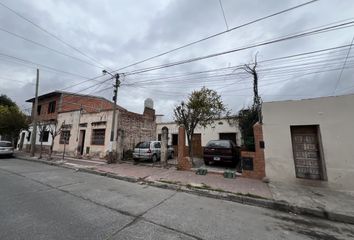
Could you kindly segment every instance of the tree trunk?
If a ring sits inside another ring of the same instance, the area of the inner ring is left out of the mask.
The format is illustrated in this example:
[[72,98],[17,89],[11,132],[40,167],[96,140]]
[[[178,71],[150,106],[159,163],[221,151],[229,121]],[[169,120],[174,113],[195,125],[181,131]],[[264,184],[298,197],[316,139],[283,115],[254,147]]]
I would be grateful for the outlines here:
[[40,148],[40,152],[39,159],[43,158],[42,157],[43,147],[43,141],[41,140]]
[[52,138],[52,142],[49,150],[49,154],[48,159],[51,160],[52,159],[52,155],[54,140],[54,138]]

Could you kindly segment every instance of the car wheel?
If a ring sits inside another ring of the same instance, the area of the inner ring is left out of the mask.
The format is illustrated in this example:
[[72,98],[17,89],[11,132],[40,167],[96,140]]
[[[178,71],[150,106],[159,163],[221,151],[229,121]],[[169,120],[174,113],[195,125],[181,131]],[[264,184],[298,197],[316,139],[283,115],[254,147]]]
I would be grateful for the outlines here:
[[155,153],[152,157],[152,161],[153,163],[157,162],[157,155]]
[[208,160],[204,160],[205,165],[210,165],[210,162]]

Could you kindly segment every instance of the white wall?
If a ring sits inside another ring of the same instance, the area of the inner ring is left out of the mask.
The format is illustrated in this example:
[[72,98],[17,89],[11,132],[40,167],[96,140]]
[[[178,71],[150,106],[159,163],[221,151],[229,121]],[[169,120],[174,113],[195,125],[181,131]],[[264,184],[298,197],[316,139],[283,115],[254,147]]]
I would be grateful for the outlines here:
[[346,95],[344,96],[330,97],[293,101],[268,102],[264,103],[262,108],[263,120],[263,131],[265,143],[265,148],[266,174],[271,180],[288,181],[295,181],[295,167],[292,148],[290,126],[295,125],[319,125],[324,154],[324,159],[327,170],[328,185],[337,188],[354,190],[354,120],[354,95]]
[[[75,155],[79,144],[79,138],[80,130],[85,130],[84,154],[86,150],[86,147],[90,147],[90,155],[95,155],[100,157],[104,157],[107,153],[109,149],[110,137],[110,133],[112,121],[112,111],[103,111],[99,113],[80,113],[80,111],[72,111],[58,114],[58,126],[60,126],[65,120],[65,124],[71,124],[72,126],[70,130],[71,136],[69,140],[69,144],[66,145],[66,151],[68,154]],[[92,129],[105,129],[105,140],[104,145],[92,145],[91,142]],[[64,144],[60,144],[60,136],[57,136],[54,142],[53,150],[58,152],[62,152],[64,148]],[[96,122],[100,122],[102,121],[106,121],[105,125],[96,126],[92,126],[91,123]],[[87,123],[87,127],[80,127],[78,122],[83,123]],[[118,117],[118,110],[117,115]]]
[[[22,133],[25,133],[25,137],[23,142],[23,146],[28,145],[30,145],[31,139],[27,140],[31,131],[32,134],[33,127],[31,125],[28,130],[29,131],[23,130],[21,131],[19,135],[19,139],[17,144],[19,144],[21,139]],[[48,141],[46,142],[42,142],[43,146],[51,146],[52,140],[52,138],[50,134],[49,133]],[[40,139],[40,132],[38,127],[37,126],[37,130],[36,143],[34,144],[39,145],[41,144]]]
[[[201,134],[201,142],[202,146],[204,146],[211,140],[218,140],[219,138],[219,133],[236,133],[237,143],[237,145],[241,145],[241,134],[238,127],[238,124],[231,124],[225,119],[216,120],[214,126],[208,126],[205,128],[203,128],[199,126],[195,129],[195,134]],[[157,130],[156,137],[157,140],[158,134],[162,134],[162,129],[165,125],[169,130],[169,144],[173,143],[172,142],[172,134],[178,134],[178,126],[175,122],[172,122],[168,123],[158,123],[157,125],[156,132]],[[186,139],[186,143],[187,145],[187,141]]]

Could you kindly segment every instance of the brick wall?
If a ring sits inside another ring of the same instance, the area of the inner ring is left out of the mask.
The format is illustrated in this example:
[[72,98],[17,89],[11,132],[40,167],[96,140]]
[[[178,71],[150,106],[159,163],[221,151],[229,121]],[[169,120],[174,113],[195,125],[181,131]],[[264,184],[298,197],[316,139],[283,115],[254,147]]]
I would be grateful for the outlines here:
[[[39,115],[38,116],[38,120],[41,121],[46,121],[53,120],[57,119],[59,104],[59,99],[60,99],[59,95],[51,97],[44,99],[42,99],[38,101],[38,106],[41,106],[41,111]],[[54,113],[48,113],[48,111],[49,103],[51,102],[54,101],[56,102],[55,111]],[[34,107],[34,103],[33,101],[32,108],[32,120],[33,118],[33,114],[35,110]]]
[[78,110],[79,110],[82,105],[82,107],[84,111],[89,113],[96,112],[104,110],[112,109],[112,103],[109,101],[103,98],[94,97],[88,96],[73,95],[67,94],[63,94],[61,100],[61,107],[60,112],[66,112]]
[[155,110],[151,109],[145,108],[144,113],[142,114],[133,113],[126,110],[120,110],[118,118],[119,119],[118,124],[118,128],[123,129],[124,133],[124,141],[123,146],[125,150],[133,149],[138,142],[155,140],[156,131]]
[[243,170],[242,175],[244,177],[246,177],[258,179],[263,179],[265,176],[265,164],[264,149],[260,147],[260,142],[264,141],[263,140],[263,135],[262,126],[260,123],[256,123],[253,127],[254,134],[255,140],[255,152],[241,151],[241,157],[249,157],[253,158],[253,171],[249,170]]

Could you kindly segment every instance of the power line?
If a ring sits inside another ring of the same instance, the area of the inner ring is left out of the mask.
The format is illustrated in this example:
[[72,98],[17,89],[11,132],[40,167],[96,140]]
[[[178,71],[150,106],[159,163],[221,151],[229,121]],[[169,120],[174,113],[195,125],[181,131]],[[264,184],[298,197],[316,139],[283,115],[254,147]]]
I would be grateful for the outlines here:
[[0,2],[0,5],[7,9],[22,19],[26,21],[34,26],[40,30],[44,32],[63,44],[67,46],[77,52],[94,62],[98,63],[100,65],[105,68],[109,68],[99,62],[98,60],[88,55],[82,51],[75,47],[70,44],[47,30],[21,14],[3,3],[4,2]]
[[120,68],[113,71],[114,72],[120,71],[127,68],[143,63],[148,61],[168,54],[179,50],[193,45],[202,42],[216,37],[224,34],[250,25],[261,21],[284,13],[289,12],[298,8],[300,8],[318,1],[320,0],[312,0],[283,10],[278,12],[273,13],[269,15],[259,18],[256,19],[246,23],[239,25],[225,31],[220,32],[203,38],[183,45],[179,47],[163,52],[148,58],[139,61]]
[[0,31],[6,32],[7,33],[13,36],[31,43],[36,45],[54,52],[63,56],[65,56],[81,62],[86,64],[92,66],[103,69],[102,67],[96,65],[81,59],[71,55],[67,54],[63,52],[47,46],[43,44],[32,40],[18,34],[12,32],[0,27]]
[[18,82],[22,83],[31,84],[35,85],[35,83],[22,81],[20,80],[13,79],[5,77],[0,77],[1,80],[10,81]]
[[222,13],[226,27],[227,30],[229,30],[229,28],[225,14],[222,2],[222,0],[219,0],[219,2]]
[[344,70],[345,66],[347,62],[347,60],[349,56],[353,42],[354,42],[354,35],[351,42],[351,45],[348,50],[346,57],[344,61],[343,66],[341,70],[338,78],[336,82],[335,87],[332,93],[332,94],[336,94],[335,93],[337,89],[342,76],[342,74]]
[[135,74],[140,73],[157,70],[160,69],[174,66],[193,62],[201,60],[215,57],[236,52],[245,50],[253,48],[267,45],[280,42],[297,38],[299,38],[311,35],[341,29],[344,27],[353,27],[354,25],[353,26],[354,21],[350,21],[345,23],[339,24],[333,26],[321,28],[314,30],[288,36],[285,37],[281,37],[276,39],[263,42],[252,45],[247,46],[222,52],[212,54],[200,57],[197,57],[166,64],[153,66],[148,68],[135,70],[135,71],[128,72],[127,75]]
[[59,72],[70,75],[82,78],[89,79],[88,77],[82,75],[69,72],[46,65],[38,63],[32,61],[17,57],[8,54],[2,53],[0,51],[0,55],[9,58],[16,59],[16,60],[29,63],[33,65],[39,66],[44,68],[49,69],[53,71]]
[[[133,84],[136,83],[141,83],[152,82],[157,80],[161,80],[166,81],[166,79],[170,79],[188,76],[193,75],[197,75],[214,72],[220,71],[233,70],[243,66],[242,64],[240,65],[234,65],[236,66],[218,68],[209,70],[192,72],[187,73],[178,75],[170,76],[155,78],[133,82]],[[282,60],[287,60],[293,58],[298,58],[304,56],[308,57],[308,55],[316,54],[330,51],[335,50],[341,49],[346,50],[342,48],[346,48],[353,45],[347,44],[349,45],[345,45],[334,47],[328,48],[312,51],[299,53],[280,57],[263,60],[258,62],[259,63],[265,63]],[[139,79],[141,79],[140,76]],[[287,63],[289,62],[288,60]]]

